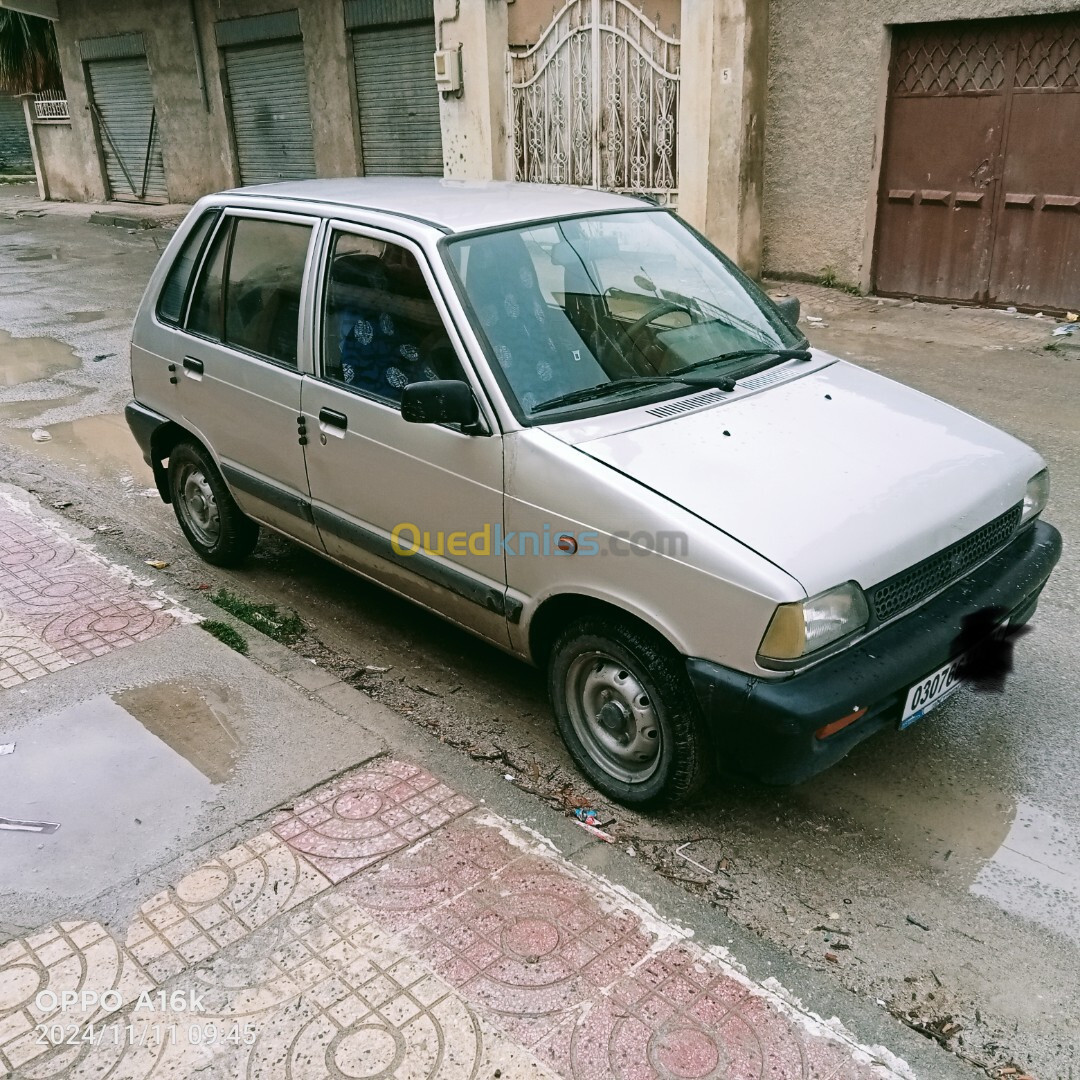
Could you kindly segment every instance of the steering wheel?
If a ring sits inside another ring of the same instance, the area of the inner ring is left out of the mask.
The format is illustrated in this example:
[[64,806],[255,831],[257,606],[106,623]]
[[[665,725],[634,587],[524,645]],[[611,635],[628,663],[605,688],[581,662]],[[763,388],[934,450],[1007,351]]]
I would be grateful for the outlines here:
[[619,343],[625,342],[628,346],[643,352],[636,339],[641,330],[660,317],[675,311],[683,311],[692,318],[692,313],[686,304],[670,300],[661,300],[632,323],[619,329],[618,333]]

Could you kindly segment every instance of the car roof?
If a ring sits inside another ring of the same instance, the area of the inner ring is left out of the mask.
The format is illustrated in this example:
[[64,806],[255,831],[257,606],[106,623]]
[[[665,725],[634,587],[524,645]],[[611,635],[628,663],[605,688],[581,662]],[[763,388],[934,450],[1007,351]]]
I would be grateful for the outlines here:
[[446,233],[456,233],[580,214],[648,208],[640,199],[579,187],[498,181],[457,180],[416,177],[367,177],[293,181],[239,188],[226,194],[330,204],[345,208],[371,210],[423,221]]

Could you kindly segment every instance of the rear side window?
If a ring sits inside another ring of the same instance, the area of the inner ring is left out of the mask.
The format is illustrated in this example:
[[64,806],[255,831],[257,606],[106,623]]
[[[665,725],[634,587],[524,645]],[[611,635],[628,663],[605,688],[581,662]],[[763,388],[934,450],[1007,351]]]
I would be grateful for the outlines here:
[[214,209],[204,213],[185,241],[167,276],[159,298],[157,314],[164,321],[177,324],[181,321],[192,275],[211,231],[220,214],[220,210]]
[[194,295],[187,329],[295,368],[297,364],[297,344],[301,288],[311,234],[311,226],[250,218],[233,218],[226,221],[215,237]]
[[245,218],[236,221],[226,286],[225,309],[225,341],[231,345],[295,366],[297,362],[297,341],[301,287],[311,233],[310,226]]

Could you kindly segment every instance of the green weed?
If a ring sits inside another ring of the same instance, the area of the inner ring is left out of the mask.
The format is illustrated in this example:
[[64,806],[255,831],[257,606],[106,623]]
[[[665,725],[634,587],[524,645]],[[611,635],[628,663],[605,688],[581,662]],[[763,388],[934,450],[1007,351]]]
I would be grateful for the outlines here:
[[305,625],[295,612],[285,614],[275,604],[251,602],[225,589],[219,589],[208,597],[214,604],[271,638],[283,644],[292,644],[304,634]]
[[240,653],[246,655],[248,651],[247,640],[231,626],[221,621],[213,620],[205,620],[200,624],[202,628],[231,648]]

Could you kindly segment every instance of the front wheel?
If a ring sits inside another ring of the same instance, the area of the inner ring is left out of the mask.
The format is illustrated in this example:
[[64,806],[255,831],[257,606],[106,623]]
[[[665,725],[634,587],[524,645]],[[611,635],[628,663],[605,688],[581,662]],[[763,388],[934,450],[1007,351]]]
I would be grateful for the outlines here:
[[204,448],[192,442],[181,442],[169,454],[168,474],[171,499],[178,522],[190,544],[205,561],[218,566],[229,567],[241,564],[255,548],[259,532],[258,525],[245,516],[233,499],[213,460]]
[[701,714],[680,657],[660,636],[627,620],[588,618],[569,626],[554,644],[548,667],[549,692],[559,731],[577,766],[603,794],[633,807],[669,805],[686,799],[699,789],[709,773],[709,749]]

